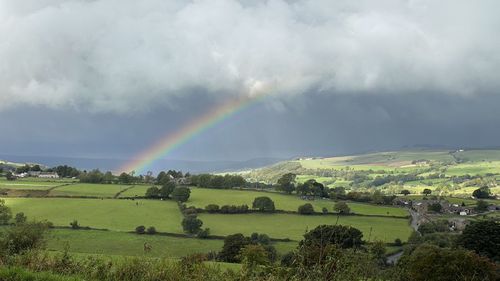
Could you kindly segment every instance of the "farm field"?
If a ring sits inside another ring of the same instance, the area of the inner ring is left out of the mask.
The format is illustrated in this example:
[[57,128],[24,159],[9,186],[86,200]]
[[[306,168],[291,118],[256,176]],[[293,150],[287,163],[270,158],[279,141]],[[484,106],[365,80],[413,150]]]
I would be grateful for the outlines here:
[[[52,251],[63,251],[66,244],[69,246],[69,251],[74,253],[112,255],[123,256],[142,256],[168,258],[177,258],[196,253],[219,252],[223,245],[223,240],[219,239],[204,239],[173,237],[160,235],[140,235],[122,232],[89,230],[53,229],[49,231],[47,250]],[[277,242],[273,244],[279,253],[283,254],[293,249],[297,246],[297,242]],[[152,252],[145,254],[143,250],[143,246],[147,241],[152,247]]]
[[24,180],[8,181],[4,179],[0,180],[0,189],[23,190],[45,190],[58,186],[63,185],[68,183],[60,182],[43,182],[45,181]]
[[[331,215],[321,216],[322,215],[311,216],[288,214],[236,214],[232,215],[210,214],[203,214],[199,217],[204,223],[204,227],[209,227],[212,233],[216,235],[227,235],[235,233],[242,233],[249,236],[252,232],[265,233],[274,238],[289,238],[295,240],[300,240],[306,231],[314,228],[319,225],[326,224],[335,224],[348,225],[360,229],[363,233],[364,240],[381,240],[385,242],[392,242],[397,238],[406,241],[412,231],[406,219],[354,216],[335,216]],[[372,229],[371,238],[370,237],[370,229]]]
[[119,195],[120,198],[127,197],[140,197],[144,196],[147,190],[147,189],[151,187],[151,185],[134,185],[132,188],[128,189]]
[[130,185],[108,184],[72,184],[56,188],[50,192],[49,196],[79,196],[102,197],[113,197],[119,192],[125,189],[130,187]]
[[[315,210],[320,212],[324,206],[331,212],[333,212],[334,201],[321,199],[311,200],[303,200],[296,196],[270,192],[264,192],[241,190],[220,190],[197,188],[192,188],[190,197],[186,205],[204,208],[207,204],[229,205],[238,205],[247,204],[250,208],[255,197],[264,196],[268,196],[274,201],[276,209],[288,211],[297,211],[298,207],[306,203],[310,203],[314,206]],[[390,216],[407,216],[408,214],[406,210],[402,208],[382,206],[351,202],[347,202],[352,212],[359,214]]]
[[120,231],[133,231],[137,226],[142,225],[147,227],[154,226],[158,231],[165,232],[182,233],[182,229],[180,223],[182,219],[176,203],[171,201],[141,200],[91,199],[44,198],[5,198],[6,205],[12,209],[12,213],[24,212],[30,219],[44,220],[45,219],[51,221],[56,226],[68,226],[73,220],[77,220],[81,226],[86,226],[94,228],[105,229]]

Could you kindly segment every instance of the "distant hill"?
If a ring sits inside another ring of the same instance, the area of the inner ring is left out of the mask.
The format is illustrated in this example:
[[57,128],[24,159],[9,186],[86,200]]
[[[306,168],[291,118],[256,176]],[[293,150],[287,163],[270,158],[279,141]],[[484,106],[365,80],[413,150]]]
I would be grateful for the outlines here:
[[[284,160],[275,158],[256,158],[251,160],[241,161],[203,161],[181,160],[173,160],[167,159],[155,161],[150,169],[155,172],[172,169],[186,171],[193,173],[212,172],[231,172],[241,170],[256,168],[269,165]],[[14,167],[22,165],[26,163],[40,163],[48,167],[52,167],[60,165],[67,165],[76,167],[83,170],[98,169],[104,171],[113,170],[123,164],[126,160],[122,159],[98,158],[55,157],[47,156],[30,156],[8,155],[0,155],[0,159],[9,159],[10,167]]]

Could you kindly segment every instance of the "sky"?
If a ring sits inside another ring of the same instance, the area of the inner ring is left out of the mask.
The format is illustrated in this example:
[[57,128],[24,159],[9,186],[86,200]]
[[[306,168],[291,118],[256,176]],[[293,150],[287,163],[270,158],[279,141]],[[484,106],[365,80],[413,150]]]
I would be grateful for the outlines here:
[[499,146],[500,102],[500,22],[498,1],[344,1],[316,0],[312,1],[160,0],[0,0],[0,155],[48,156],[107,159],[126,162],[155,143],[163,136],[175,133],[191,121],[228,100],[254,95],[257,89],[264,98],[190,139],[161,158],[200,161],[228,160],[239,161],[257,158],[289,158],[299,156],[325,156],[396,149],[418,145],[430,145],[450,147],[482,147]]

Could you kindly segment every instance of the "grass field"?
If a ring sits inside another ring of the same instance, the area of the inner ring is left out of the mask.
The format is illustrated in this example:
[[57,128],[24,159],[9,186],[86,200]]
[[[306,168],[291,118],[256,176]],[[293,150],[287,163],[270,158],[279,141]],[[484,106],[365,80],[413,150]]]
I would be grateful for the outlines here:
[[122,193],[121,193],[119,197],[134,197],[138,196],[140,197],[144,196],[147,190],[147,189],[151,187],[150,185],[136,185],[131,188]]
[[[84,230],[54,229],[49,232],[47,249],[53,251],[60,251],[64,250],[65,245],[69,245],[69,251],[76,253],[130,256],[167,257],[182,257],[190,254],[199,253],[207,253],[211,251],[217,252],[220,251],[223,245],[223,240],[170,237],[158,235],[140,235],[120,232],[108,231]],[[297,242],[278,242],[273,244],[281,255],[293,249],[297,246]],[[152,247],[152,252],[145,254],[143,250],[143,246],[145,242],[149,243]]]
[[119,192],[131,186],[128,185],[108,184],[82,184],[72,184],[56,188],[50,192],[49,196],[76,196],[109,197],[113,197]]
[[[309,200],[303,200],[294,195],[286,195],[278,193],[240,190],[220,190],[197,188],[192,188],[190,198],[187,203],[188,206],[204,207],[209,204],[228,205],[235,205],[248,204],[250,208],[255,197],[264,196],[268,196],[274,201],[276,209],[290,211],[297,211],[298,207],[306,203],[311,203],[317,212],[321,212],[322,208],[325,207],[331,212],[333,212],[334,201],[319,199],[313,201]],[[360,214],[391,216],[408,216],[407,210],[400,208],[350,202],[348,204],[352,212]]]
[[13,213],[23,212],[31,219],[41,220],[46,219],[52,222],[57,226],[69,226],[70,222],[76,219],[82,227],[83,226],[121,231],[133,231],[138,225],[153,226],[159,231],[167,232],[182,233],[181,222],[182,219],[176,203],[171,201],[140,200],[94,199],[41,198],[5,198],[7,206],[11,208]]
[[[252,214],[230,215],[208,214],[203,214],[199,217],[204,223],[204,227],[209,227],[212,233],[218,235],[227,235],[235,233],[242,233],[249,236],[252,232],[265,233],[274,238],[289,238],[295,240],[300,240],[305,232],[323,224],[335,224],[337,221],[337,216],[305,216],[289,214]],[[372,231],[370,240],[381,240],[387,242],[392,242],[397,238],[406,241],[412,231],[406,219],[383,218],[377,217],[347,216],[340,216],[337,224],[348,225],[358,228],[363,232],[365,241],[369,239],[371,227]]]
[[43,181],[25,180],[8,181],[4,179],[0,180],[0,189],[24,190],[46,190],[56,186],[67,184],[68,183],[60,182],[47,182]]

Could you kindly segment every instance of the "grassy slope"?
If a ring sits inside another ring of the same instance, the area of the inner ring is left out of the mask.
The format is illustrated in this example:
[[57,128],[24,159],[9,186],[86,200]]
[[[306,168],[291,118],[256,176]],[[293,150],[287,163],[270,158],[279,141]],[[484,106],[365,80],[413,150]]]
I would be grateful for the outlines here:
[[[313,201],[309,200],[303,200],[294,195],[286,195],[278,193],[234,190],[218,190],[197,188],[193,188],[191,192],[191,196],[187,204],[202,208],[209,204],[228,205],[239,205],[246,204],[250,206],[250,208],[255,197],[264,196],[268,196],[274,201],[276,209],[291,211],[297,211],[298,207],[306,203],[311,203],[315,208],[315,210],[320,212],[324,206],[331,212],[333,211],[334,201],[318,199]],[[406,210],[399,208],[350,202],[348,204],[353,212],[360,214],[382,215],[399,216],[407,216],[408,214]]]
[[95,228],[102,228],[121,231],[133,231],[137,225],[155,226],[158,231],[181,233],[182,231],[180,224],[182,219],[176,203],[169,201],[137,200],[87,199],[44,198],[5,198],[7,206],[11,207],[14,214],[18,212],[24,212],[30,219],[46,219],[52,222],[57,226],[68,226],[70,222],[76,219],[81,226],[89,226]]
[[[222,235],[226,235],[240,232],[246,235],[250,235],[253,232],[265,233],[272,237],[279,238],[288,238],[296,240],[300,240],[305,232],[321,224],[335,224],[337,221],[337,216],[306,216],[286,214],[253,214],[231,215],[204,214],[199,217],[204,223],[204,227],[209,227],[213,234]],[[411,230],[406,219],[381,218],[377,217],[346,216],[339,219],[338,224],[346,225],[350,225],[359,229],[363,232],[365,241],[369,239],[370,228],[372,228],[371,240],[382,240],[386,242],[393,242],[397,237],[405,241],[411,233]]]

